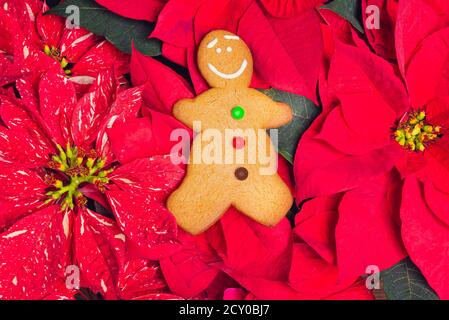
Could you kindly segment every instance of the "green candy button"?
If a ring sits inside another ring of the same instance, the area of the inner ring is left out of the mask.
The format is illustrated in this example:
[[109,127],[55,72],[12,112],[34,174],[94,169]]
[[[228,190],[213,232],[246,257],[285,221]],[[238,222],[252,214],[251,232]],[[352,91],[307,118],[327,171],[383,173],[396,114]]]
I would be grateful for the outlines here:
[[245,115],[245,111],[241,106],[237,106],[233,108],[232,107],[231,114],[232,118],[233,118],[237,120],[241,120],[244,116]]

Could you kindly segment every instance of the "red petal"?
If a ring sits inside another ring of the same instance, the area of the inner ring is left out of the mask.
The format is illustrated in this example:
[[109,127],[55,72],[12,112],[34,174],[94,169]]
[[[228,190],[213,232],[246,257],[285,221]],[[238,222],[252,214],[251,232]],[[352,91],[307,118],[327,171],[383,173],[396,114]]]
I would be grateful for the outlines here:
[[63,278],[56,285],[54,291],[52,292],[48,295],[43,298],[43,300],[76,300],[75,296],[78,292],[78,290],[74,289],[67,288],[67,286]]
[[425,110],[427,115],[426,119],[432,124],[439,125],[445,128],[449,128],[449,108],[446,107],[449,105],[449,96],[444,96],[442,97],[437,97],[430,102],[430,103],[426,105]]
[[18,202],[17,200],[11,201],[0,199],[0,207],[1,211],[0,216],[0,232],[4,230],[12,225],[21,218],[42,208],[42,202],[34,199],[30,201],[27,200]]
[[153,294],[149,294],[137,297],[132,300],[183,300],[183,298],[179,296],[171,294],[165,293],[157,293]]
[[[301,242],[294,245],[293,252],[293,261],[289,279],[292,287],[300,293],[315,299],[333,298],[331,296],[350,287],[354,283],[351,281],[346,281],[344,282],[338,281],[338,270],[336,266],[328,263],[323,260],[309,247]],[[361,299],[366,295],[368,290],[366,288],[363,296],[356,298]]]
[[64,278],[65,268],[69,263],[69,243],[64,232],[65,220],[57,205],[37,212],[19,221],[12,227],[0,235],[0,250],[3,262],[0,266],[1,299],[40,299],[52,293],[59,282]]
[[[430,285],[437,293],[441,299],[449,299],[449,276],[446,271],[449,267],[449,258],[447,254],[449,251],[449,233],[447,225],[441,222],[432,212],[426,204],[424,197],[422,185],[412,177],[406,179],[403,190],[403,198],[401,210],[402,230],[402,237],[406,248],[411,258],[423,274]],[[434,199],[428,199],[429,202]]]
[[136,50],[133,50],[130,69],[131,71],[132,81],[134,85],[145,85],[144,90],[144,98],[146,103],[151,107],[161,112],[170,113],[175,102],[183,98],[193,98],[192,91],[185,80],[171,69],[158,62],[152,58],[144,56]]
[[334,294],[326,298],[326,300],[375,300],[375,298],[371,292],[371,291],[367,289],[365,282],[363,279],[355,283],[350,287],[340,292]]
[[223,300],[251,300],[251,294],[247,294],[249,293],[243,289],[239,288],[228,288],[230,289],[226,289],[224,293]]
[[138,159],[121,166],[112,173],[109,177],[120,189],[131,191],[138,193],[151,193],[155,200],[162,202],[167,195],[175,188],[184,176],[184,170],[178,166],[172,163],[169,156],[153,156],[155,157]]
[[302,139],[300,143],[295,157],[294,168],[295,178],[297,189],[297,202],[316,196],[333,194],[352,189],[359,186],[373,177],[391,170],[398,158],[402,153],[398,154],[396,149],[389,147],[374,151],[368,154],[359,156],[348,156],[338,152],[324,142],[317,139],[311,139],[307,137]]
[[429,36],[421,42],[419,48],[411,60],[408,68],[406,71],[406,79],[410,95],[412,105],[416,108],[421,108],[433,99],[437,97],[443,97],[449,95],[449,80],[447,76],[449,69],[449,62],[448,58],[449,52],[449,45],[447,42],[449,35],[449,28],[445,28]]
[[155,28],[151,34],[151,37],[157,38],[172,45],[185,48],[190,47],[194,47],[195,43],[194,41],[193,24],[195,14],[202,2],[203,1],[179,0],[172,0],[167,3],[159,14]]
[[20,71],[10,58],[7,57],[6,54],[0,54],[0,85],[3,86],[15,81],[16,79],[20,77]]
[[[39,93],[38,90],[40,78],[37,80],[30,77],[20,78],[16,83],[17,90],[26,109],[33,117],[37,119],[41,119],[39,112],[39,104],[38,97]],[[45,121],[39,121],[43,123]]]
[[109,138],[114,156],[122,163],[126,163],[138,159],[147,157],[155,154],[157,154],[151,151],[155,148],[153,140],[152,125],[151,121],[147,118],[138,118],[129,120],[124,124],[117,124],[107,130],[107,135]]
[[45,193],[45,188],[48,187],[36,172],[27,169],[19,165],[13,165],[0,163],[0,198],[7,200],[14,201],[12,200],[19,201],[28,200],[31,202],[36,201],[43,198]]
[[315,137],[325,141],[342,153],[353,155],[362,155],[370,152],[374,150],[382,148],[390,144],[391,140],[391,126],[387,126],[383,127],[382,124],[379,124],[379,131],[371,132],[357,132],[347,125],[348,123],[345,118],[344,110],[340,105],[331,110],[327,116],[326,120],[323,125],[320,133]]
[[126,262],[124,266],[120,271],[117,286],[120,290],[120,294],[123,299],[131,299],[136,298],[140,299],[144,296],[150,294],[154,295],[161,294],[166,287],[167,286],[159,266],[157,262],[141,259],[134,259]]
[[398,65],[403,75],[406,71],[411,58],[421,42],[425,37],[443,26],[443,20],[439,14],[425,1],[421,0],[412,0],[408,1],[403,1],[399,2],[395,36]]
[[34,47],[29,41],[25,39],[17,44],[14,51],[14,62],[15,64],[23,75],[32,77],[35,82],[39,81],[43,73],[49,72],[53,72],[57,73],[62,74],[62,70],[59,63],[55,60],[48,56],[42,51],[38,48]]
[[296,291],[289,285],[287,281],[274,281],[256,277],[253,277],[249,275],[241,275],[235,272],[227,271],[228,274],[247,290],[258,300],[296,300],[311,299],[315,298],[308,294],[300,293]]
[[300,214],[296,215],[295,219],[296,226],[293,231],[321,256],[326,261],[329,263],[336,263],[335,229],[338,221],[338,206],[341,199],[341,195],[332,195],[334,196],[318,197],[303,204]]
[[7,10],[0,10],[0,28],[2,31],[0,38],[0,49],[5,52],[11,54],[14,52],[15,43],[17,42],[19,37],[21,38],[24,36],[19,32],[16,31],[21,27],[18,24],[17,19],[13,16],[12,12],[8,12]]
[[286,18],[291,17],[302,14],[308,11],[320,6],[324,4],[325,0],[294,0],[286,2],[282,0],[260,0],[266,10],[273,16],[281,18]]
[[[55,150],[39,127],[31,118],[27,112],[8,99],[1,97],[0,115],[3,122],[10,130],[1,127],[0,131],[4,133],[3,139],[5,142],[0,148],[0,154],[3,154],[3,162],[21,161],[30,164],[46,163],[49,159],[49,154]],[[23,145],[23,149],[17,146],[25,143],[29,145]]]
[[[357,134],[362,134],[371,138],[387,140],[391,134],[391,129],[397,117],[401,116],[408,108],[408,97],[404,86],[391,65],[378,57],[364,50],[354,48],[343,44],[338,44],[336,50],[329,73],[329,84],[335,91],[341,103],[344,117],[349,127]],[[359,104],[363,100],[363,105]]]
[[203,37],[212,30],[216,29],[227,30],[236,34],[239,21],[244,13],[252,2],[251,0],[226,0],[224,1],[203,1],[195,14],[194,25],[195,43],[199,44]]
[[193,297],[197,295],[207,288],[215,278],[220,270],[210,265],[220,260],[209,245],[204,234],[195,237],[187,234],[180,230],[178,236],[178,238],[182,245],[179,251],[170,256],[160,260],[160,264],[165,278],[172,292],[186,298]]
[[111,44],[105,40],[94,46],[81,57],[71,70],[74,75],[81,75],[94,77],[96,78],[101,70],[108,69],[114,66],[117,76],[129,72],[129,56],[121,52]]
[[292,194],[294,194],[294,185],[292,167],[290,163],[284,158],[282,157],[278,157],[278,167],[277,172],[278,174],[284,182],[289,188]]
[[12,163],[16,162],[30,166],[39,166],[47,163],[49,159],[48,155],[50,150],[52,150],[45,146],[39,145],[38,141],[28,134],[15,130],[8,130],[0,126],[0,162]]
[[76,63],[85,53],[99,41],[99,38],[92,33],[87,30],[82,28],[76,29],[65,29],[60,41],[59,48],[61,52],[61,56],[66,57],[68,61],[72,63]]
[[125,163],[136,159],[148,157],[155,155],[161,155],[170,154],[173,146],[179,143],[178,141],[171,141],[170,136],[175,129],[185,129],[187,134],[192,131],[186,129],[181,123],[171,116],[150,110],[149,114],[151,118],[147,117],[130,120],[123,124],[117,124],[106,131],[111,143],[114,154],[121,163]]
[[336,230],[337,256],[340,277],[344,280],[355,280],[360,276],[366,274],[366,267],[374,265],[383,270],[392,266],[406,256],[399,234],[399,226],[400,182],[400,178],[396,175],[385,175],[373,180],[358,188],[348,192],[344,195],[339,207],[340,216]]
[[196,60],[196,52],[195,48],[189,48],[191,47],[187,48],[187,66],[189,71],[189,75],[193,84],[196,93],[199,94],[207,90],[209,87],[207,83],[201,74],[198,67]]
[[[175,103],[181,99],[188,98],[193,98],[192,91],[183,78],[177,75],[172,70],[170,73],[166,73],[161,70],[161,72],[154,73],[148,72],[151,80],[146,82],[143,92],[143,97],[145,102],[150,108],[163,113],[171,113]],[[150,76],[153,74],[158,74],[163,78],[154,77]]]
[[[431,150],[429,150],[429,156],[425,157],[427,162],[426,165],[425,170],[423,170],[419,173],[419,177],[421,181],[425,182],[429,181],[438,189],[446,193],[449,193],[449,159],[447,155],[449,142],[446,143],[446,146],[443,145],[442,141],[439,142],[442,144],[441,149],[438,153],[438,156],[434,155],[437,153],[435,150],[437,146],[433,146]],[[445,139],[444,137],[440,139]]]
[[27,0],[25,1],[3,1],[1,5],[3,10],[7,12],[16,22],[12,25],[14,34],[19,36],[15,39],[26,38],[33,42],[38,42],[38,36],[35,27],[35,23],[36,15],[41,11],[43,6],[41,1],[35,0]]
[[102,156],[106,157],[110,160],[112,160],[113,156],[109,139],[106,130],[111,128],[115,125],[124,124],[128,121],[136,118],[141,107],[142,103],[142,87],[138,87],[130,89],[118,93],[116,98],[111,107],[100,128],[97,138],[96,148]]
[[185,48],[175,46],[167,43],[163,43],[162,48],[162,55],[168,59],[180,65],[185,67],[187,66],[187,62],[186,57],[187,52]]
[[58,16],[52,15],[43,15],[49,9],[48,5],[44,2],[42,10],[36,17],[36,27],[38,31],[42,41],[43,45],[47,45],[50,47],[54,47],[58,48],[59,43],[64,27],[65,22],[64,18]]
[[402,177],[406,177],[415,173],[427,167],[427,160],[425,155],[421,153],[416,153],[404,152],[404,149],[398,144],[394,145],[391,145],[391,147],[397,149],[399,154],[399,152],[404,155],[398,159],[395,164],[395,168],[399,171]]
[[[218,243],[212,244],[220,255],[227,269],[243,275],[246,274],[256,277],[273,280],[280,280],[285,279],[288,273],[290,261],[291,235],[291,228],[287,219],[283,219],[278,225],[272,228],[263,226],[253,221],[239,212],[232,207],[220,220],[221,231],[223,244]],[[245,238],[245,242],[240,241],[243,234]],[[219,239],[215,239],[214,243]]]
[[142,257],[153,259],[157,259],[170,253],[176,243],[177,237],[177,227],[175,218],[161,203],[157,201],[151,193],[140,193],[129,191],[108,191],[106,194],[110,205],[115,216],[118,224],[125,234],[127,238],[139,252],[138,254]]
[[51,132],[53,140],[64,147],[68,141],[67,128],[65,125],[64,120],[67,115],[70,115],[76,102],[76,97],[75,90],[71,82],[61,75],[54,73],[47,73],[42,79],[39,84],[40,113],[44,118],[45,124]]
[[238,33],[247,43],[253,54],[255,69],[260,76],[273,87],[283,90],[303,95],[316,102],[316,87],[321,60],[322,48],[322,42],[319,23],[319,18],[316,12],[311,11],[303,15],[287,19],[278,19],[266,17],[258,4],[254,2],[243,15],[238,26]]
[[117,227],[114,221],[106,217],[97,214],[88,209],[83,209],[78,215],[75,221],[74,232],[75,257],[81,272],[81,287],[87,287],[91,289],[95,292],[100,292],[107,299],[113,299],[117,298],[115,286],[120,266],[123,262],[123,258],[125,246],[125,237]]
[[0,94],[0,101],[1,105],[0,110],[0,114],[3,124],[10,129],[18,130],[28,126],[32,127],[33,129],[38,127],[30,117],[26,111],[19,106],[20,100],[13,98],[2,96]]
[[431,183],[427,182],[424,186],[424,194],[426,202],[429,208],[433,213],[437,217],[444,223],[449,227],[449,217],[446,210],[449,206],[449,194],[438,189]]
[[100,129],[100,125],[103,121],[113,101],[114,101],[117,88],[117,84],[114,78],[113,72],[109,70],[106,70],[99,75],[88,93],[81,98],[73,109],[73,117],[71,123],[71,132],[76,145],[80,146],[87,147],[94,141]]
[[165,4],[166,0],[127,0],[96,0],[97,3],[105,7],[111,11],[119,15],[132,19],[139,20],[156,21],[159,13],[162,9]]

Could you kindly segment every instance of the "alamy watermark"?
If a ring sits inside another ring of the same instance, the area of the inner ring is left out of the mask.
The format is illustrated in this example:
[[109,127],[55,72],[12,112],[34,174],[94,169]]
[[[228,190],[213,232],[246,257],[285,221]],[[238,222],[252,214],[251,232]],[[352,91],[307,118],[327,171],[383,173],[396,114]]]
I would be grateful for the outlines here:
[[65,282],[66,288],[71,290],[73,289],[77,290],[80,289],[80,270],[78,266],[74,265],[68,265],[65,270],[65,274],[66,280]]
[[365,284],[366,288],[370,290],[375,290],[373,289],[379,290],[380,288],[380,268],[376,265],[371,265],[367,266],[365,271],[368,276],[366,277]]
[[66,17],[65,25],[67,29],[79,29],[80,27],[80,9],[78,6],[74,5],[70,5],[66,7],[65,13],[68,14],[67,19]]
[[380,9],[378,6],[374,5],[369,5],[368,7],[367,5],[365,12],[366,16],[365,23],[365,27],[369,30],[376,29],[376,30],[380,29]]
[[188,131],[184,129],[176,129],[171,132],[170,141],[178,141],[172,148],[170,153],[171,161],[175,164],[187,163],[196,164],[204,164],[208,165],[215,164],[241,164],[258,165],[260,174],[263,175],[272,175],[276,174],[278,164],[277,160],[278,134],[278,129],[269,129],[269,137],[266,130],[249,128],[245,129],[226,129],[222,130],[210,128],[202,130],[200,121],[193,121],[193,129],[196,133],[192,147],[190,144],[190,136]]

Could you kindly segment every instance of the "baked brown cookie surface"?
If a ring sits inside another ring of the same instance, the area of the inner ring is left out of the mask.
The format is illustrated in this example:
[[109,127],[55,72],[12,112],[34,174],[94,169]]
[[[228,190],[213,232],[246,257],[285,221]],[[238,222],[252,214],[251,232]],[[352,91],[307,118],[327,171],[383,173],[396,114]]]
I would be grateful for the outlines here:
[[167,201],[167,207],[175,216],[179,226],[191,234],[197,234],[203,232],[213,224],[232,206],[261,224],[273,227],[282,219],[291,207],[293,200],[290,190],[277,173],[277,152],[266,130],[284,125],[291,121],[292,116],[290,107],[286,104],[275,102],[262,93],[249,87],[253,70],[253,62],[250,50],[242,40],[236,35],[224,30],[215,30],[206,35],[200,44],[198,51],[198,63],[199,69],[211,88],[193,99],[182,99],[174,105],[173,112],[176,118],[197,132],[193,142],[186,175],[181,185],[170,196]]

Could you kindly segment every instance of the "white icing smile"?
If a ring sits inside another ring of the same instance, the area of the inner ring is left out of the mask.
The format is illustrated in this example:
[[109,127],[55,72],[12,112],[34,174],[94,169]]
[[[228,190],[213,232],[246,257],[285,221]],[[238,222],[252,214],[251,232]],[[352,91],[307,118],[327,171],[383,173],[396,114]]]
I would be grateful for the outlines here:
[[237,78],[242,75],[246,68],[248,63],[246,59],[244,59],[239,69],[233,73],[224,73],[219,71],[215,66],[210,63],[208,63],[208,66],[211,71],[216,75],[222,78],[227,79],[233,79]]

